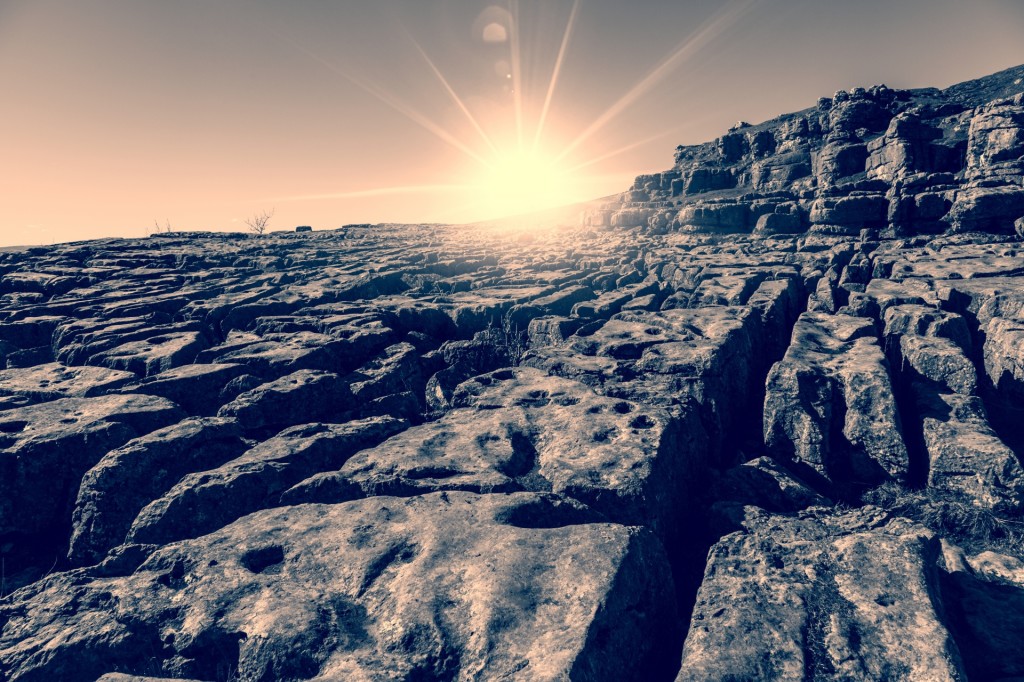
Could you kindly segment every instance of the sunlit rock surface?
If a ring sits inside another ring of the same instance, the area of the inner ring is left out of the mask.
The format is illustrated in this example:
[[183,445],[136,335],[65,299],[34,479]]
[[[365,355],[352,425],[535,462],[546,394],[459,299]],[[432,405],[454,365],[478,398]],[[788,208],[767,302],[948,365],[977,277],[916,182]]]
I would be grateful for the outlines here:
[[577,226],[523,233],[471,227],[377,225],[263,235],[173,234],[8,251],[0,260],[0,680],[669,680],[1010,680],[1024,677],[1024,279],[1021,90],[1019,69],[941,91],[856,90],[825,98],[814,109],[735,129],[708,145],[679,149],[674,170],[648,177]]

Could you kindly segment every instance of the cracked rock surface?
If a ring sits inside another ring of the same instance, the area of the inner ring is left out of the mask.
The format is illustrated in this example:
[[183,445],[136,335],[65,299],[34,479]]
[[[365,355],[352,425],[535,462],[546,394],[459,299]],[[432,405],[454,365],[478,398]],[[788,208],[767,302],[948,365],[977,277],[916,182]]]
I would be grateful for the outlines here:
[[0,680],[197,680],[1014,680],[1024,671],[1024,249],[1015,228],[1024,216],[1020,69],[941,91],[855,90],[824,99],[813,109],[734,130],[711,144],[680,149],[673,171],[648,177],[580,225],[524,234],[468,227],[380,225],[265,235],[171,233],[138,240],[104,240],[0,252]]

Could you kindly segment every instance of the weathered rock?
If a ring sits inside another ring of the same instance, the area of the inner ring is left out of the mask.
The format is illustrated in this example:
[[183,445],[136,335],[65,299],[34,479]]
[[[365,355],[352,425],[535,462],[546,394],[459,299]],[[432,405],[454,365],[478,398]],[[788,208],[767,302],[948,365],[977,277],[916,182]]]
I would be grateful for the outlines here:
[[777,456],[796,463],[841,488],[871,485],[885,479],[906,480],[909,464],[907,451],[901,436],[901,426],[885,358],[877,342],[872,320],[844,315],[831,316],[820,313],[804,313],[796,323],[792,343],[784,359],[773,368],[768,378],[764,415],[765,441]]
[[662,537],[672,537],[678,532],[677,517],[686,501],[685,490],[699,479],[704,442],[696,414],[675,418],[665,411],[601,396],[584,385],[526,367],[483,375],[458,386],[453,399],[456,408],[440,420],[415,427],[351,458],[337,472],[321,474],[293,489],[284,498],[290,505],[306,501],[335,502],[370,495],[413,495],[445,490],[461,490],[481,493],[518,491],[553,492],[580,500],[619,524],[652,526]]
[[90,362],[116,369],[123,369],[142,376],[151,376],[172,368],[191,363],[201,351],[208,347],[209,343],[201,332],[185,331],[176,333],[166,333],[123,344],[92,356]]
[[[0,679],[92,679],[109,674],[212,680],[369,679],[998,679],[1024,675],[1019,649],[1024,430],[1024,325],[1020,118],[1024,67],[944,90],[856,89],[821,99],[810,109],[755,125],[740,123],[711,143],[677,148],[675,168],[639,177],[624,195],[598,202],[583,226],[505,231],[482,226],[359,225],[301,234],[163,234],[151,239],[114,239],[0,252],[0,369],[0,416]],[[947,545],[940,559],[935,535],[863,505],[870,503],[924,524]],[[683,664],[680,612],[688,613],[700,593]]]
[[928,486],[960,493],[969,498],[974,504],[1003,513],[1019,511],[1024,505],[1024,469],[1015,453],[1001,440],[989,424],[988,416],[980,399],[974,396],[952,393],[938,393],[924,389],[915,394],[918,409],[922,419],[924,444],[929,457]]
[[360,365],[389,344],[394,336],[390,329],[371,328],[356,332],[344,338],[310,332],[280,333],[261,336],[237,332],[232,332],[224,344],[204,351],[197,357],[197,362],[208,363],[235,363],[245,365],[252,373],[269,378],[275,378],[298,370],[349,371]]
[[[132,392],[160,396],[175,402],[191,414],[206,416],[215,414],[223,403],[222,393],[232,380],[239,378],[247,372],[245,366],[236,364],[215,364],[187,365],[165,371],[153,377],[149,377],[125,390]],[[229,399],[235,398],[239,390],[235,395],[231,395]]]
[[152,500],[160,497],[183,476],[194,471],[209,469],[238,456],[246,448],[239,425],[232,420],[213,418],[209,419],[189,419],[133,440],[121,447],[108,453],[83,476],[72,518],[73,527],[68,558],[77,565],[99,562],[109,550],[123,542],[136,516]]
[[405,423],[388,417],[378,417],[343,424],[308,424],[287,429],[236,458],[217,457],[221,461],[209,460],[206,469],[196,465],[169,489],[159,490],[148,499],[154,500],[138,510],[122,538],[134,543],[163,544],[213,531],[251,512],[277,505],[281,494],[296,483],[319,472],[337,469],[359,451],[377,444],[405,427]]
[[939,540],[927,530],[902,519],[887,519],[884,513],[871,508],[834,516],[818,509],[792,517],[756,515],[757,524],[748,531],[728,535],[712,548],[705,577],[699,592],[677,680],[901,679],[964,680],[958,649],[933,600],[940,586],[936,563],[941,553]]
[[499,677],[524,674],[539,679],[646,679],[671,665],[675,602],[667,563],[657,541],[646,531],[603,523],[583,508],[551,497],[522,494],[509,496],[443,493],[406,499],[375,498],[331,506],[309,505],[259,512],[209,536],[163,548],[126,577],[91,577],[88,572],[59,574],[20,592],[1,608],[0,660],[9,679],[93,680],[110,668],[160,670],[159,674],[212,679],[222,670],[235,670],[242,679],[298,680],[313,677],[343,679]]
[[21,405],[31,404],[72,397],[94,397],[113,392],[129,383],[136,376],[129,372],[96,367],[66,367],[57,363],[47,363],[26,368],[0,370],[0,396],[13,398]]
[[136,437],[180,420],[184,415],[173,403],[157,397],[108,395],[94,398],[68,398],[3,412],[0,416],[0,440],[2,464],[0,471],[0,534],[15,533],[31,536],[51,532],[69,522],[71,508],[81,477],[109,451]]
[[123,673],[109,673],[96,680],[96,682],[198,682],[198,680],[182,680],[181,678],[159,677],[153,677],[146,675],[127,675]]
[[967,189],[959,193],[945,219],[953,232],[988,231],[1001,234],[1014,234],[1014,222],[1024,215],[1024,188],[1007,186],[999,187]]
[[257,387],[240,395],[217,412],[218,416],[236,419],[245,429],[278,428],[313,421],[332,421],[339,424],[350,418],[353,410],[351,386],[349,382],[332,373],[315,370],[301,370]]
[[[854,236],[862,229],[883,230],[902,235],[981,230],[1009,234],[1014,220],[1021,217],[1018,202],[1010,195],[1019,189],[1024,166],[1024,108],[1019,97],[1021,69],[1017,68],[941,90],[891,90],[883,86],[838,91],[833,98],[822,98],[816,108],[789,114],[752,126],[746,124],[708,143],[677,147],[673,169],[638,177],[632,188],[592,212],[594,225],[611,225],[625,227],[648,225],[651,231],[679,229],[696,232],[778,234],[802,231],[809,221],[816,232]],[[764,201],[799,203],[799,211],[763,210]]]
[[676,218],[680,226],[696,228],[703,231],[721,233],[750,231],[752,226],[748,207],[743,204],[730,203],[726,204],[696,204],[685,207]]
[[581,327],[579,319],[572,319],[564,317],[547,316],[535,318],[531,321],[528,328],[528,336],[530,348],[539,348],[547,346],[557,346],[564,345],[569,337]]
[[753,233],[760,236],[767,236],[779,234],[791,234],[800,232],[804,229],[801,218],[798,214],[790,213],[768,213],[760,216],[757,220]]
[[1015,161],[1024,157],[1024,107],[1018,106],[997,105],[984,108],[971,119],[967,153],[967,167],[973,170],[1008,161]]
[[837,198],[824,198],[816,200],[810,211],[810,221],[815,224],[840,226],[858,230],[866,228],[874,228],[883,226],[887,223],[888,207],[888,200],[882,196],[862,195]]
[[828,506],[830,501],[784,468],[778,462],[767,457],[760,457],[728,470],[715,481],[714,499],[741,506],[753,505],[772,512],[788,513],[819,506]]
[[943,543],[943,557],[942,592],[948,620],[960,646],[964,670],[968,679],[1012,680],[1024,676],[1024,660],[1019,645],[1024,633],[1024,566],[1019,558],[991,552],[984,552],[974,556],[967,556],[957,547]]

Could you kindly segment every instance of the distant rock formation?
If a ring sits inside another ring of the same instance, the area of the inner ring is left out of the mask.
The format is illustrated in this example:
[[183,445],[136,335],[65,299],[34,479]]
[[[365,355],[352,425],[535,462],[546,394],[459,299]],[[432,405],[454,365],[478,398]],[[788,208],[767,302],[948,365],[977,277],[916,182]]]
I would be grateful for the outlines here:
[[673,230],[710,233],[750,233],[760,236],[809,232],[855,236],[863,228],[882,238],[978,230],[1013,235],[1016,220],[1024,214],[1024,65],[945,89],[893,90],[883,85],[837,92],[832,98],[822,97],[815,107],[756,125],[739,123],[713,142],[677,148],[672,170],[638,177],[633,186],[616,200],[587,215],[584,222],[593,226],[644,226],[656,231]]

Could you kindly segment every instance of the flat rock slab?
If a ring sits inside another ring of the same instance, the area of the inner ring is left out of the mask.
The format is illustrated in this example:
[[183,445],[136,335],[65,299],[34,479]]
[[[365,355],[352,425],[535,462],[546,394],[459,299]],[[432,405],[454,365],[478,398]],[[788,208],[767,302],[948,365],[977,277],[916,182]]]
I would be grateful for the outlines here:
[[309,505],[270,510],[251,515],[214,534],[160,549],[124,578],[105,575],[103,568],[54,575],[20,591],[0,607],[0,659],[6,679],[90,681],[112,669],[213,680],[221,669],[236,670],[241,679],[303,680],[308,679],[497,679],[517,676],[540,680],[583,679],[643,680],[666,667],[675,615],[671,576],[661,546],[648,531],[599,522],[580,506],[549,496],[441,493],[404,499],[380,497],[331,506]]
[[[175,469],[179,474],[168,486],[148,485],[149,495],[135,496],[130,517],[120,509],[112,509],[103,516],[110,522],[117,521],[121,541],[161,544],[193,537],[216,530],[249,513],[278,505],[282,493],[300,481],[322,471],[335,470],[356,452],[373,446],[405,428],[406,422],[388,417],[377,417],[341,424],[306,424],[286,429],[236,457],[218,457],[224,452],[218,447],[201,458],[196,452],[190,457],[189,470],[183,471],[182,463],[176,463]],[[87,475],[78,502],[89,504],[93,477]],[[82,526],[89,522],[83,510]],[[229,429],[229,425],[217,425],[218,430]],[[208,427],[202,437],[212,436]],[[103,509],[97,508],[92,516],[96,516]]]
[[341,339],[325,334],[310,332],[258,335],[246,333],[232,332],[223,344],[206,350],[199,354],[196,362],[235,363],[245,365],[251,373],[270,378],[275,378],[294,371],[303,370],[341,371],[351,369],[365,358],[356,356],[354,351],[358,348],[362,354],[367,356],[379,347],[383,348],[391,337],[390,330],[373,330],[365,333],[371,338],[368,342],[359,338]]
[[68,557],[78,565],[97,562],[104,557],[107,551],[123,542],[136,516],[151,501],[161,496],[186,474],[215,467],[240,455],[247,447],[242,438],[242,429],[234,420],[218,418],[191,418],[136,439],[108,453],[83,476],[72,517],[73,526]]
[[0,396],[8,396],[20,399],[25,405],[72,397],[93,397],[112,392],[124,386],[136,378],[132,372],[89,366],[70,367],[55,363],[47,363],[31,367],[0,370]]
[[128,387],[125,391],[164,397],[178,404],[191,414],[206,416],[214,414],[225,401],[222,396],[222,392],[228,383],[246,373],[245,366],[237,364],[219,364],[215,363],[186,365],[165,371],[155,376],[149,377],[132,386]]
[[90,357],[90,362],[115,369],[127,370],[141,376],[152,376],[169,369],[191,363],[201,351],[208,347],[209,343],[202,332],[184,331],[160,334],[123,344]]
[[442,490],[459,490],[476,492],[551,491],[580,500],[617,522],[635,525],[651,525],[660,532],[676,525],[675,513],[686,503],[687,477],[699,471],[705,441],[697,418],[674,417],[665,411],[599,395],[585,385],[529,368],[499,370],[462,383],[455,391],[455,409],[438,421],[417,426],[351,458],[338,472],[321,474],[289,491],[284,499],[291,503],[306,501],[337,501],[371,495],[413,495]]

